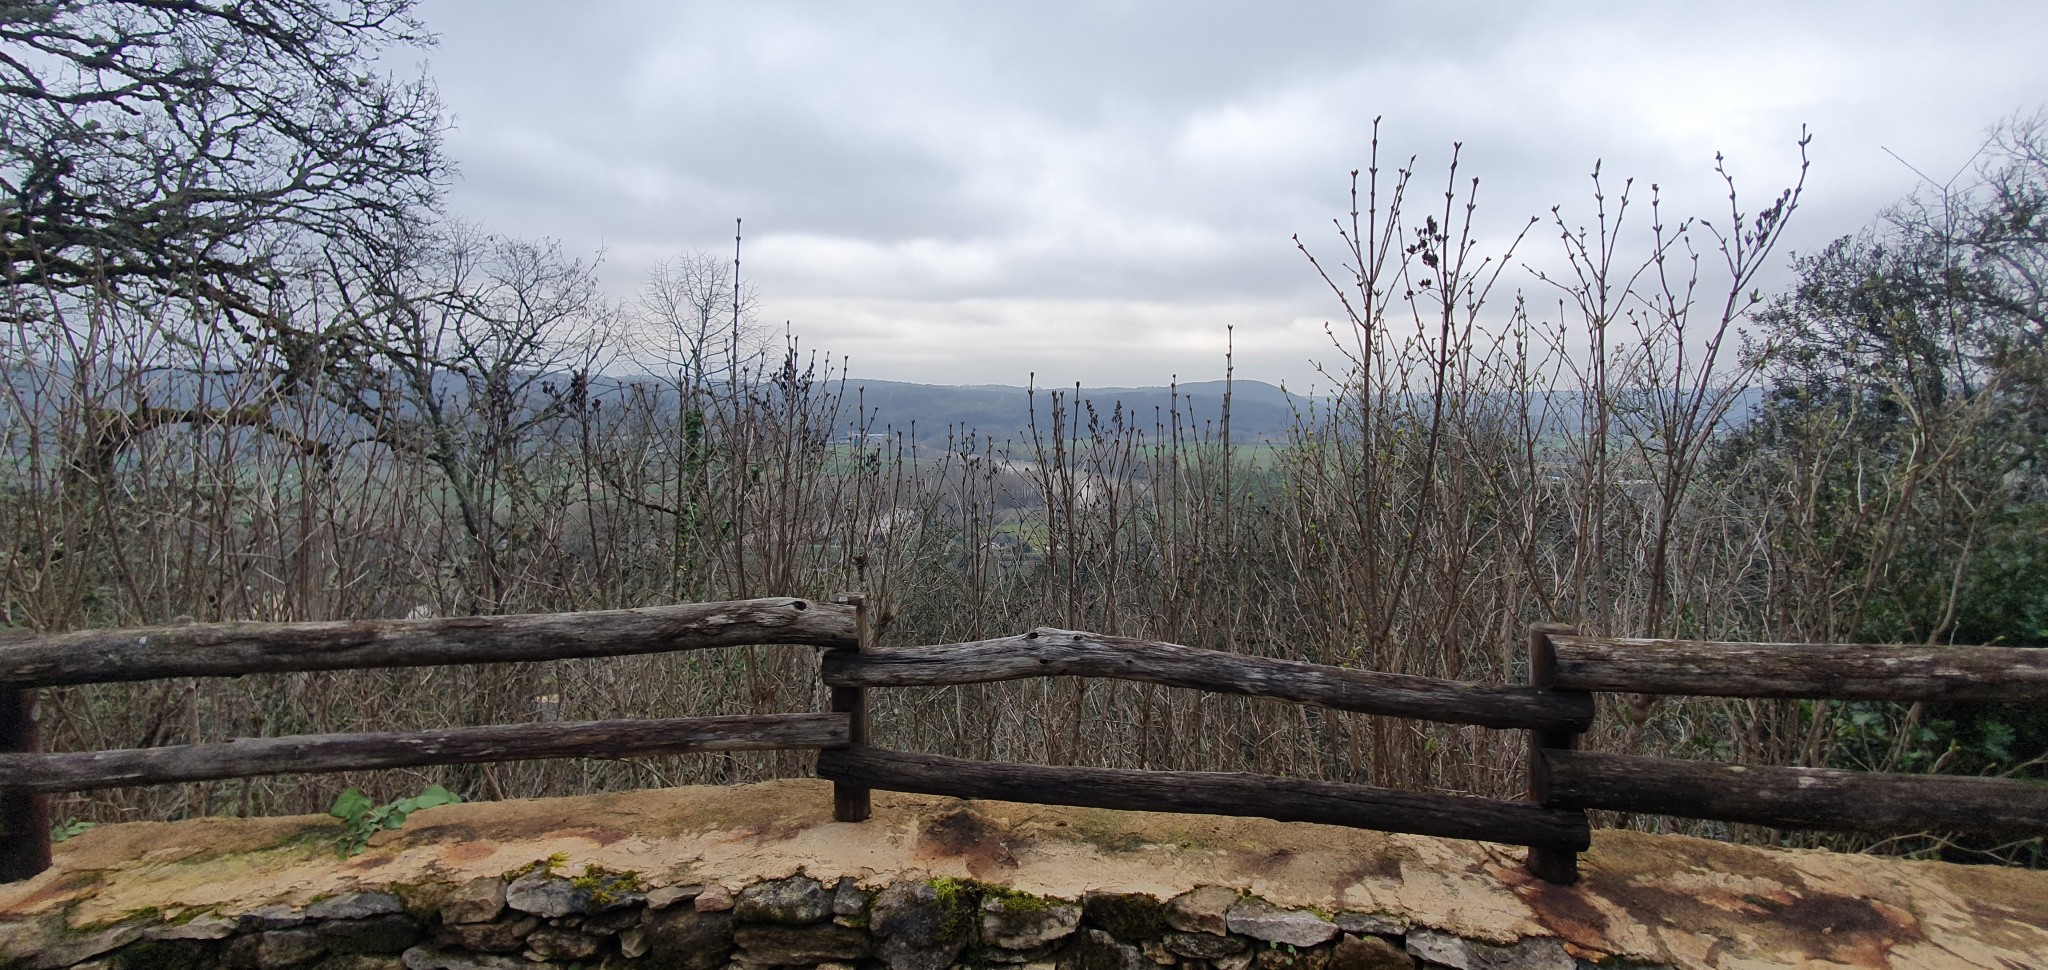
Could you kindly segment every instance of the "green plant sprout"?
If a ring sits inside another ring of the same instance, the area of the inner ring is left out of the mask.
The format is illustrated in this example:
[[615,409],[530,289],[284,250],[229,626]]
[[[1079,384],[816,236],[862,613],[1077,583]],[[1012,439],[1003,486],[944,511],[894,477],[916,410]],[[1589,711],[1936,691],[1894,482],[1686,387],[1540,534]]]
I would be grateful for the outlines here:
[[369,840],[376,832],[400,828],[410,813],[422,809],[462,802],[461,797],[438,784],[429,786],[418,795],[400,799],[378,806],[358,788],[352,786],[336,797],[328,813],[345,823],[345,833],[335,844],[339,855],[345,858],[359,854],[366,849]]
[[71,818],[52,826],[51,835],[51,841],[57,843],[64,842],[97,825],[98,823],[81,819]]

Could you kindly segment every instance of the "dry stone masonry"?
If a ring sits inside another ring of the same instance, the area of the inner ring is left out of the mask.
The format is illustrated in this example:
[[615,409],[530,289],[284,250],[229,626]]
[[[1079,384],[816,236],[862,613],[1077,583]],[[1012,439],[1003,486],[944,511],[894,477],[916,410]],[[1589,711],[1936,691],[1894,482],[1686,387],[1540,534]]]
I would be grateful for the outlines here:
[[1531,938],[1506,947],[1410,926],[1386,915],[1286,909],[1221,886],[1204,886],[1168,899],[1130,893],[1087,893],[1079,899],[1044,898],[950,877],[869,887],[848,876],[827,882],[802,875],[731,888],[697,885],[645,888],[633,874],[590,869],[571,876],[543,863],[526,872],[398,893],[356,892],[328,897],[296,909],[271,904],[239,913],[151,914],[86,932],[51,929],[33,950],[4,954],[7,970],[399,970],[771,970],[945,970],[954,966],[1006,970],[1574,970],[1594,965],[1574,959],[1555,938]]

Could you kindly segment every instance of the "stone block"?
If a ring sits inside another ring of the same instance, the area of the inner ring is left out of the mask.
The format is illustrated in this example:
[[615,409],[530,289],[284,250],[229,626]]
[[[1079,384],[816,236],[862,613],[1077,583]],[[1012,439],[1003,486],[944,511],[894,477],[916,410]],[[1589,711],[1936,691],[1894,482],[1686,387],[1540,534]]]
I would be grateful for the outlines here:
[[1238,891],[1222,886],[1203,886],[1174,897],[1168,902],[1167,919],[1173,929],[1187,933],[1202,933],[1220,936],[1227,934],[1226,913],[1240,898]]
[[1577,962],[1565,949],[1560,939],[1546,937],[1532,937],[1504,946],[1471,940],[1427,929],[1416,929],[1406,935],[1407,952],[1418,959],[1460,970],[1576,970]]
[[819,882],[804,876],[796,876],[791,878],[761,882],[745,888],[735,902],[735,915],[741,922],[760,922],[799,925],[823,921],[832,914],[833,896]]
[[497,918],[506,906],[506,882],[501,878],[485,877],[472,880],[455,889],[439,906],[439,915],[444,924],[485,923]]
[[866,932],[822,922],[805,925],[771,924],[744,925],[735,931],[735,941],[743,958],[748,962],[771,966],[810,966],[833,961],[857,961],[870,955],[870,938]]
[[1282,910],[1262,900],[1246,897],[1232,905],[1225,916],[1229,932],[1272,943],[1303,947],[1315,946],[1325,942],[1337,935],[1338,929],[1334,924],[1313,913],[1301,910]]
[[1063,939],[1073,934],[1080,924],[1083,914],[1081,906],[1022,896],[992,895],[984,898],[980,906],[982,940],[992,946],[1009,950],[1028,950]]

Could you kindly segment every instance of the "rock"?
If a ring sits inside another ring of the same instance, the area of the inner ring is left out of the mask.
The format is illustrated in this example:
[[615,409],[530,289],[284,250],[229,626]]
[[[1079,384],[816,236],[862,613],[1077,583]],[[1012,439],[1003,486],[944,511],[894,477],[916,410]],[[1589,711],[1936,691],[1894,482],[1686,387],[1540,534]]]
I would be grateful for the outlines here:
[[312,966],[309,970],[403,970],[404,966],[401,957],[393,955],[337,954],[320,961]]
[[1242,939],[1225,936],[1212,935],[1205,932],[1174,932],[1166,935],[1162,941],[1166,949],[1180,956],[1192,959],[1213,960],[1243,953],[1248,947]]
[[611,936],[639,923],[643,914],[637,909],[623,909],[593,916],[582,920],[579,928],[583,933],[601,936]]
[[401,912],[358,919],[339,919],[321,922],[312,931],[329,952],[345,954],[393,955],[401,953],[422,939],[425,934],[422,927]]
[[297,927],[307,922],[307,916],[282,904],[267,904],[244,912],[237,917],[242,931],[248,933]]
[[506,901],[506,885],[504,880],[492,877],[483,877],[468,882],[459,887],[444,900],[439,908],[439,915],[444,924],[486,923],[496,918],[504,910]]
[[337,895],[311,904],[303,912],[304,917],[311,920],[358,919],[374,916],[402,913],[405,909],[402,900],[396,895],[378,892],[360,892]]
[[603,948],[603,941],[575,930],[556,927],[542,927],[534,931],[525,938],[526,948],[543,960],[558,960],[575,961],[587,959],[596,955]]
[[447,952],[433,947],[417,946],[404,952],[401,958],[402,966],[408,970],[532,970],[534,964],[521,958],[486,954]]
[[649,909],[662,910],[680,902],[694,901],[706,890],[703,885],[666,886],[646,892],[646,904]]
[[261,934],[245,934],[228,939],[222,953],[222,967],[234,970],[253,970],[257,964],[256,953]]
[[1326,970],[1414,970],[1415,962],[1413,958],[1379,936],[1367,935],[1347,935],[1332,949]]
[[1082,907],[1022,895],[1010,896],[989,895],[982,900],[980,921],[983,941],[993,946],[1009,950],[1027,950],[1068,937],[1077,929],[1083,914]]
[[1368,934],[1380,936],[1401,936],[1408,932],[1411,924],[1405,919],[1385,914],[1344,913],[1337,916],[1335,922],[1341,932],[1349,934]]
[[514,909],[546,918],[558,918],[570,915],[586,915],[636,905],[645,902],[645,896],[636,889],[636,877],[631,874],[590,871],[573,881],[555,876],[544,870],[537,870],[516,878],[506,888],[506,904]]
[[696,910],[672,909],[649,914],[644,925],[648,949],[657,965],[682,970],[710,970],[723,965],[734,944],[733,920],[729,912],[704,912]]
[[1141,954],[1155,964],[1162,966],[1172,966],[1180,962],[1178,956],[1167,949],[1161,940],[1146,940],[1140,946]]
[[1099,929],[1090,928],[1063,951],[1056,962],[1057,970],[1155,970],[1155,966],[1141,952],[1137,947],[1122,943],[1109,933]]
[[1326,970],[1331,957],[1327,949],[1297,949],[1281,947],[1266,947],[1255,950],[1251,964],[1252,970]]
[[155,925],[143,930],[142,937],[147,940],[213,940],[225,938],[234,934],[241,926],[241,920],[209,913],[181,923]]
[[531,872],[514,879],[506,888],[506,904],[515,910],[546,918],[557,917],[593,910],[590,891],[576,888],[568,880],[556,877],[544,869]]
[[735,933],[735,940],[746,962],[770,966],[810,966],[829,961],[856,961],[869,955],[870,939],[866,932],[836,926],[829,923],[807,925],[774,924],[741,926]]
[[863,915],[868,904],[868,894],[862,891],[854,877],[842,877],[833,891],[832,911],[835,916],[852,917]]
[[1253,960],[1254,952],[1247,948],[1246,952],[1231,956],[1217,958],[1210,962],[1216,970],[1245,970]]
[[826,891],[820,883],[805,876],[796,876],[786,879],[760,882],[746,888],[737,899],[734,910],[736,918],[744,922],[761,922],[798,925],[822,921],[832,914],[832,894]]
[[995,966],[1025,964],[1046,959],[1054,953],[1056,947],[1051,943],[1025,950],[1012,950],[991,946],[971,945],[959,962],[959,966]]
[[644,928],[636,926],[621,932],[618,936],[621,952],[624,957],[631,959],[645,955],[649,949],[646,932]]
[[1227,934],[1226,913],[1241,897],[1237,891],[1221,886],[1202,886],[1168,900],[1167,919],[1172,928],[1187,933],[1203,933],[1221,936]]
[[18,967],[22,970],[69,967],[125,946],[139,939],[145,927],[133,922],[86,932],[71,931],[60,913],[41,918],[18,921],[0,921],[0,959],[20,962],[1,966]]
[[1415,929],[1406,935],[1406,950],[1416,958],[1460,970],[1575,970],[1576,962],[1565,950],[1562,941],[1549,937],[1531,937],[1506,947],[1475,941],[1427,929]]
[[712,887],[704,890],[694,899],[694,908],[699,912],[725,912],[734,908],[734,899],[730,893],[719,887]]
[[490,953],[510,953],[522,950],[524,937],[536,929],[540,922],[537,917],[513,912],[502,919],[487,923],[454,924],[442,926],[439,939],[443,945],[465,950]]
[[955,890],[943,893],[931,883],[904,883],[891,886],[877,896],[870,910],[870,929],[877,941],[876,955],[894,970],[943,970],[951,965],[972,939],[976,921],[965,894]]
[[1268,942],[1303,947],[1316,946],[1334,937],[1339,931],[1334,924],[1310,912],[1297,910],[1281,910],[1262,900],[1245,897],[1232,905],[1226,914],[1226,924],[1229,932]]
[[210,941],[193,939],[160,940],[144,939],[125,946],[99,959],[72,966],[72,970],[91,968],[102,970],[214,970],[219,964],[217,949]]
[[257,937],[254,956],[256,966],[262,970],[277,970],[309,963],[327,952],[325,945],[319,940],[316,931],[308,926],[292,929],[268,931]]
[[587,888],[592,898],[592,906],[585,913],[602,913],[643,906],[646,898],[641,889],[638,875],[631,872],[611,872],[600,869],[592,868],[574,880],[574,885]]
[[1169,906],[1158,899],[1149,895],[1094,892],[1084,894],[1082,906],[1088,922],[1122,940],[1135,941],[1157,937],[1172,927],[1168,919]]

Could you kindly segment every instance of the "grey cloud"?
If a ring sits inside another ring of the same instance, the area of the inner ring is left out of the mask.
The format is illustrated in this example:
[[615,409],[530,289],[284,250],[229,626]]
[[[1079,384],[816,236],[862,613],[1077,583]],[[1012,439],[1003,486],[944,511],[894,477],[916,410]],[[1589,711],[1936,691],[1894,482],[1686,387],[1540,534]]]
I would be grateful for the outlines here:
[[[1240,357],[1275,378],[1307,374],[1299,321],[1335,310],[1288,239],[1296,231],[1325,255],[1335,246],[1328,220],[1346,208],[1346,172],[1365,163],[1372,117],[1384,114],[1382,164],[1388,171],[1419,153],[1413,200],[1439,203],[1450,143],[1465,142],[1465,171],[1480,177],[1480,221],[1491,249],[1558,202],[1574,226],[1591,219],[1587,172],[1599,157],[1611,178],[1661,183],[1674,214],[1716,214],[1724,202],[1710,165],[1722,150],[1756,206],[1795,174],[1798,124],[1813,125],[1815,171],[1791,243],[1803,250],[1855,229],[1914,182],[1883,146],[1933,170],[1960,162],[1983,126],[2048,91],[2048,72],[2034,52],[2048,9],[2022,2],[1986,5],[1971,18],[1934,18],[1908,4],[1232,3],[592,3],[567,14],[556,4],[429,0],[422,13],[445,40],[430,63],[461,125],[449,144],[466,172],[451,205],[501,231],[561,237],[573,249],[607,248],[606,276],[621,293],[668,252],[729,248],[733,216],[747,218],[750,268],[773,319],[790,319],[812,346],[856,346],[876,377],[1021,380],[1029,367],[1142,370],[1171,354],[1208,354],[1224,321],[1239,323]],[[1544,225],[1526,242],[1521,261],[1555,266],[1554,232]],[[1085,353],[1032,342],[1051,330],[1084,337]],[[972,344],[942,351],[948,329],[975,334]]]

